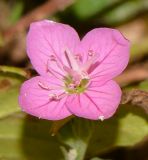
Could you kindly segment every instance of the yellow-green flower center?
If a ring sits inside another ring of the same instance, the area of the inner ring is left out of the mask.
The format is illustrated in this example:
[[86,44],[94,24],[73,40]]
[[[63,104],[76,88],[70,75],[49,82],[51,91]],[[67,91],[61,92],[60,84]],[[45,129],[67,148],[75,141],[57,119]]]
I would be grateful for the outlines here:
[[74,81],[72,76],[66,76],[64,80],[65,87],[65,91],[70,94],[77,94],[75,93],[79,94],[83,92],[87,89],[87,85],[89,81],[90,80],[86,79],[85,78],[80,80],[80,82],[76,82]]

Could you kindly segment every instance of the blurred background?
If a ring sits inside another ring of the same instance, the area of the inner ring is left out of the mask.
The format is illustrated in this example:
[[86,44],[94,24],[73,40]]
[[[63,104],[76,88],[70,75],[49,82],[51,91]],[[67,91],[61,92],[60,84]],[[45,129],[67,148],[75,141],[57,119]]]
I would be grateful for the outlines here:
[[[66,128],[61,125],[61,122],[56,124],[48,121],[39,120],[25,114],[20,111],[17,100],[20,84],[25,80],[35,75],[36,73],[33,69],[26,54],[25,40],[28,29],[31,22],[43,19],[48,19],[68,24],[74,27],[78,32],[81,37],[90,30],[97,27],[109,27],[119,29],[127,39],[131,41],[130,63],[123,74],[116,78],[116,80],[125,92],[122,102],[127,105],[121,105],[121,108],[126,108],[120,110],[116,117],[103,123],[95,135],[97,138],[89,141],[84,159],[89,160],[99,160],[98,156],[102,159],[119,160],[148,160],[148,118],[146,113],[148,112],[148,25],[148,0],[37,0],[0,0],[0,160],[60,160],[64,159],[69,160],[76,160],[73,158],[64,158],[63,153],[67,152],[69,145],[65,138],[70,133],[72,137],[71,130],[67,127],[70,127],[71,123],[80,123],[77,121],[83,121],[86,125],[86,120],[79,119],[66,123]],[[57,136],[52,137],[51,134],[52,130],[56,132],[60,127],[61,133]],[[125,114],[126,110],[129,114]],[[58,140],[62,137],[62,141]]]

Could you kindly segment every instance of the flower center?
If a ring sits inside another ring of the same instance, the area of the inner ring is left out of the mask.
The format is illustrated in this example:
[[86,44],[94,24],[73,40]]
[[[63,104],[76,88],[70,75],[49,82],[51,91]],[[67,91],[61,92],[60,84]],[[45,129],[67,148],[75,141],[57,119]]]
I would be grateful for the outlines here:
[[77,94],[84,92],[86,89],[90,78],[88,74],[88,70],[92,64],[96,61],[96,56],[92,50],[91,49],[88,53],[88,58],[86,63],[80,65],[80,63],[79,56],[75,56],[71,53],[69,49],[66,49],[65,52],[65,56],[69,65],[67,68],[67,66],[63,66],[63,68],[67,73],[68,74],[64,77],[65,91],[70,94],[79,93]]
[[[88,84],[90,80],[89,71],[90,67],[95,63],[97,58],[96,55],[93,50],[89,50],[88,53],[88,57],[85,63],[82,62],[81,59],[80,55],[72,54],[68,48],[66,48],[64,52],[66,61],[67,61],[67,65],[60,63],[59,62],[54,55],[51,55],[50,58],[50,63],[47,65],[51,65],[49,67],[50,72],[57,78],[64,81],[64,86],[65,94],[79,94],[83,92],[87,89]],[[53,99],[57,99],[57,97],[53,95],[52,94]],[[40,84],[41,87],[45,89],[47,88],[45,87]]]
[[90,80],[83,78],[85,79],[76,80],[70,75],[69,75],[64,78],[65,90],[67,93],[72,94],[77,93],[78,94],[83,92],[87,89],[87,85],[89,81]]

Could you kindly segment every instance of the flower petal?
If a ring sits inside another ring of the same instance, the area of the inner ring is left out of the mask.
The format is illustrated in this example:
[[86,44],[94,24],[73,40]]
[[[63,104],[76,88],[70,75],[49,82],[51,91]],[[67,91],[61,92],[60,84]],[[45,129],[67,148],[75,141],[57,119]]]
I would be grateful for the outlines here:
[[121,98],[121,90],[119,86],[115,81],[111,80],[112,81],[109,81],[103,85],[102,86],[98,86],[97,83],[93,82],[90,84],[86,92],[86,93],[96,105],[98,108],[102,113],[103,114],[99,116],[104,116],[105,120],[106,118],[110,118],[115,112],[120,102]]
[[66,105],[70,112],[75,115],[79,117],[88,118],[86,119],[91,119],[95,120],[98,119],[99,115],[103,115],[101,113],[95,105],[96,104],[92,103],[91,99],[86,96],[88,95],[82,94],[78,95],[76,94],[74,95],[72,95],[67,98]]
[[110,80],[121,73],[124,70],[128,63],[129,59],[129,41],[124,38],[118,30],[106,28],[96,28],[98,29],[94,29],[86,34],[86,36],[82,39],[81,44],[79,51],[79,52],[83,54],[82,57],[83,57],[83,61],[85,64],[88,58],[89,52],[96,54],[96,63],[90,69],[90,74],[91,78],[94,78],[99,77],[98,85],[104,84],[106,81]]
[[52,21],[44,20],[42,21],[35,22],[30,25],[30,27],[27,38],[27,52],[32,64],[39,74],[44,75],[48,70],[48,62],[50,65],[50,59],[55,58],[58,64],[54,65],[54,69],[58,71],[59,71],[60,67],[58,66],[62,66],[62,63],[66,64],[67,62],[64,53],[67,48],[73,53],[76,47],[79,43],[80,42],[79,37],[76,31],[71,27],[65,24],[57,23]]
[[93,81],[90,85],[87,91],[86,92],[79,95],[72,95],[68,97],[66,104],[68,108],[71,113],[77,116],[95,120],[100,119],[106,119],[112,116],[115,112],[120,102],[121,96],[121,91],[119,86],[113,81],[109,81],[104,85],[99,87],[93,84]]
[[50,96],[56,94],[62,94],[63,92],[62,88],[61,87],[60,81],[56,79],[53,77],[48,78],[48,79],[45,77],[37,76],[25,82],[24,83],[21,88],[19,98],[19,103],[22,108],[22,110],[34,116],[45,119],[52,120],[57,120],[62,119],[66,117],[71,115],[71,114],[67,109],[65,105],[66,99],[68,98],[64,97],[59,100],[50,100]]

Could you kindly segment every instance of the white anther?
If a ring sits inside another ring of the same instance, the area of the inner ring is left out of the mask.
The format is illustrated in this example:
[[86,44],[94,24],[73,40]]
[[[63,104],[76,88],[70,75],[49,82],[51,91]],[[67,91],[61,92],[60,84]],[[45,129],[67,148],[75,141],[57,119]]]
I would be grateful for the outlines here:
[[52,23],[56,23],[54,21],[51,20],[48,22]]
[[70,92],[66,91],[65,90],[65,94],[68,94]]
[[83,71],[81,73],[81,78],[84,79],[89,79],[89,77],[87,73]]
[[88,53],[89,56],[93,56],[94,54],[93,50],[89,50]]
[[51,20],[44,20],[45,22],[52,23],[57,23]]
[[103,116],[99,116],[99,118],[102,122],[104,120],[104,116],[102,115]]
[[42,89],[50,90],[49,89],[49,87],[44,84],[43,83],[39,81],[38,84]]
[[52,61],[56,61],[56,57],[54,55],[50,55],[50,60]]
[[54,94],[49,94],[49,98],[52,100],[58,100],[59,99],[58,95]]
[[79,55],[75,55],[75,59],[78,60],[80,59],[80,56]]
[[74,83],[70,83],[72,84],[69,84],[69,88],[74,89],[76,85]]

